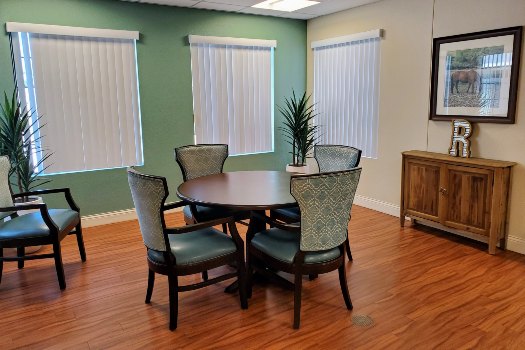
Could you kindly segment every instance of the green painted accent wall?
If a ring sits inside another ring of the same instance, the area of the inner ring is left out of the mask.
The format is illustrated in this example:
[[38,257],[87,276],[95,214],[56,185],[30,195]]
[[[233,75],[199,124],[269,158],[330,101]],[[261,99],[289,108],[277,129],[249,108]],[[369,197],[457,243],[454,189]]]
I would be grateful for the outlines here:
[[[239,37],[278,40],[275,52],[275,103],[280,106],[293,90],[304,91],[306,87],[306,21],[194,9],[125,2],[114,0],[0,0],[0,22],[4,30],[0,37],[0,91],[12,91],[14,85],[8,36],[4,28],[7,21],[129,30],[137,30],[141,33],[137,48],[145,165],[141,171],[167,177],[171,193],[169,200],[176,200],[176,188],[183,180],[173,155],[173,148],[193,143],[192,89],[189,46],[187,42],[187,34]],[[113,169],[71,174],[54,175],[48,187],[70,187],[83,215],[93,214],[125,209],[133,207],[125,169]],[[284,169],[288,157],[288,147],[277,128],[283,120],[275,107],[275,153],[230,157],[225,163],[225,171],[265,169],[272,170]],[[59,200],[50,199],[50,205],[57,204]]]

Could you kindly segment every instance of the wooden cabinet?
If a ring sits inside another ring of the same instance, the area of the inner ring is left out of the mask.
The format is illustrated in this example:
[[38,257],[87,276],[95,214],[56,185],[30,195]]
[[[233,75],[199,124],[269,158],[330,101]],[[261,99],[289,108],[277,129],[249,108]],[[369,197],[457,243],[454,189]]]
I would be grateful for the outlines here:
[[508,196],[511,167],[516,164],[512,162],[491,160],[476,158],[458,158],[443,154],[420,151],[403,151],[402,171],[400,223],[404,227],[405,217],[409,217],[418,222],[459,234],[488,243],[490,254],[494,254],[499,239],[500,246],[504,247],[505,241]]

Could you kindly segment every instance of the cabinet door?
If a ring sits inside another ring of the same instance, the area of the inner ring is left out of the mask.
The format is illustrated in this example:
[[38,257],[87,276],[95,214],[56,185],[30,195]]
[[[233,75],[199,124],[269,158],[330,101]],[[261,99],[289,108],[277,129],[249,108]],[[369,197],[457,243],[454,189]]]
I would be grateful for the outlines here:
[[484,169],[454,166],[446,166],[444,183],[446,184],[441,191],[443,203],[443,224],[450,227],[488,236],[490,225],[490,215],[492,195],[493,171]]
[[406,159],[404,174],[404,207],[406,215],[411,215],[418,216],[422,218],[434,221],[439,221],[439,193],[440,183],[441,165],[437,163],[410,159]]

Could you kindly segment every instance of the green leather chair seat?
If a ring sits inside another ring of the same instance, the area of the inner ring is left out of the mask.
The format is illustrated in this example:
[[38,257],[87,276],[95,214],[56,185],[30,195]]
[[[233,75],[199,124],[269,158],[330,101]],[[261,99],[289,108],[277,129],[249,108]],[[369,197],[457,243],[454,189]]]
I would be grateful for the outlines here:
[[[252,246],[258,250],[274,258],[288,263],[292,263],[295,255],[299,250],[300,244],[300,233],[292,232],[274,228],[256,233],[251,242]],[[329,250],[316,252],[307,252],[305,255],[305,263],[309,264],[326,262],[338,258],[340,255],[340,251],[337,247]]]
[[292,220],[300,221],[301,217],[300,211],[299,207],[294,207],[290,208],[274,209],[273,211],[279,214],[287,217],[291,219]]
[[[37,211],[23,215],[5,222],[0,222],[0,241],[4,240],[33,238],[49,236],[50,232],[49,229],[43,220],[40,211]],[[60,231],[72,224],[76,225],[79,221],[79,216],[78,212],[68,209],[49,209],[48,211],[53,221],[58,227]]]
[[[176,265],[184,265],[200,263],[205,261],[232,253],[236,252],[236,246],[232,239],[227,235],[213,228],[206,228],[188,233],[178,234],[173,234],[169,235],[171,250],[176,259]],[[148,258],[152,261],[159,264],[165,264],[163,253],[150,249],[148,251]]]

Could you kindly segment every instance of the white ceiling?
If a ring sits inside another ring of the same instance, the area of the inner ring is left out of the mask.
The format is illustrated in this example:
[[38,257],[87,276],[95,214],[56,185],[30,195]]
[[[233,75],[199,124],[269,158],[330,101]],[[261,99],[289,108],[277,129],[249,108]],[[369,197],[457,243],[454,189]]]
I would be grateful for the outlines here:
[[294,12],[285,12],[254,8],[250,7],[264,0],[122,0],[125,1],[147,3],[183,7],[187,7],[203,9],[233,12],[289,18],[298,19],[309,19],[337,12],[359,6],[379,1],[381,0],[314,0],[321,3],[308,7],[304,8]]

